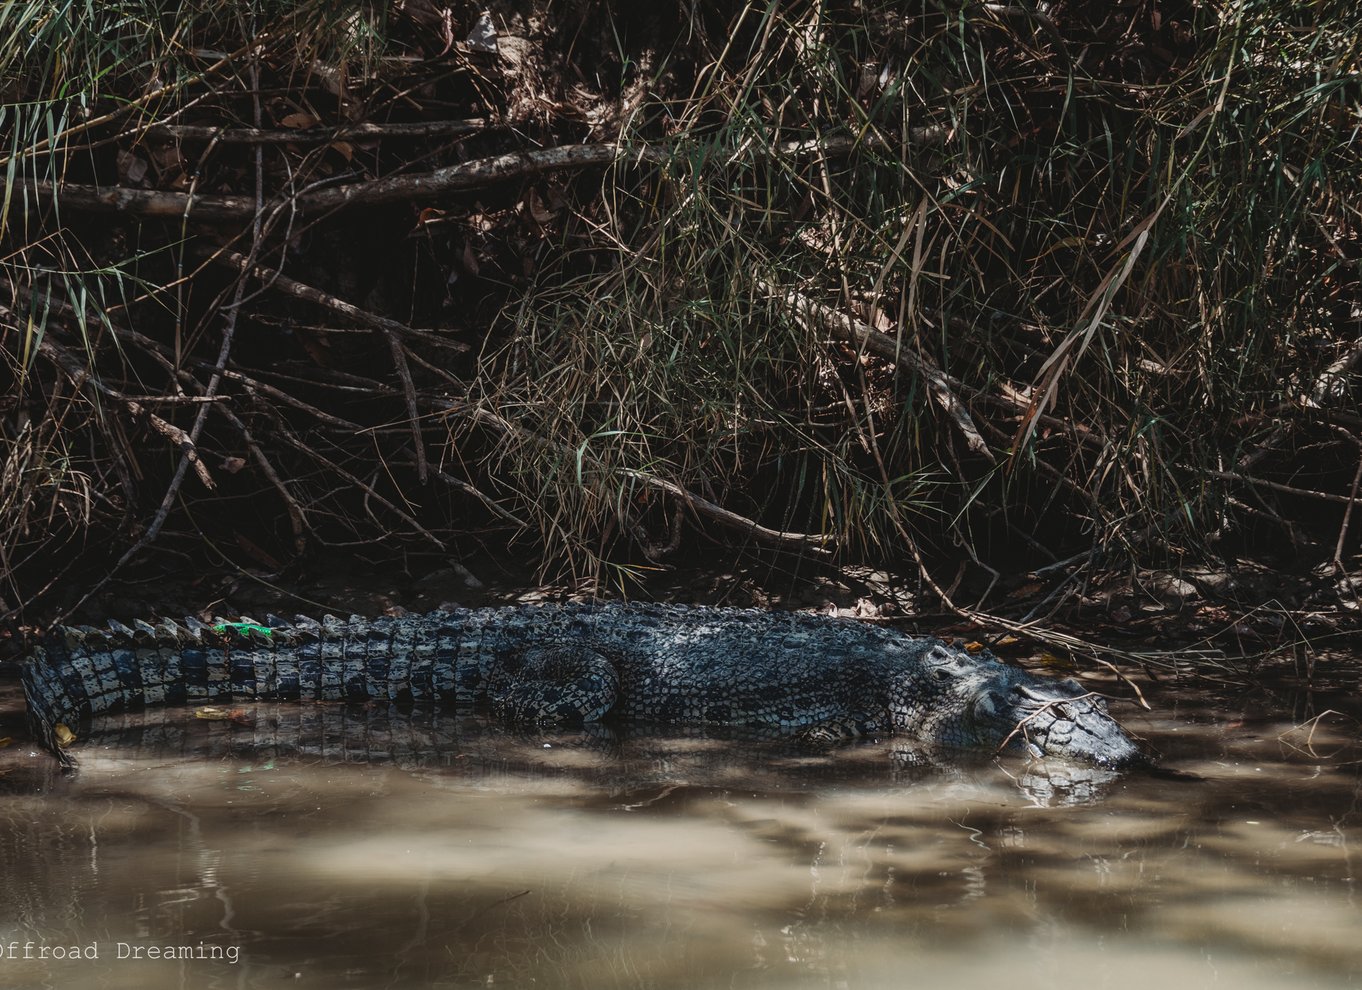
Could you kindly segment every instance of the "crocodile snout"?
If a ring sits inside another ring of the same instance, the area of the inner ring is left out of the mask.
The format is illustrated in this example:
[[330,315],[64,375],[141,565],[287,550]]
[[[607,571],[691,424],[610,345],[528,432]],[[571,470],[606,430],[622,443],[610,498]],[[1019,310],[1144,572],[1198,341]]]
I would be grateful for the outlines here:
[[1149,758],[1110,714],[1102,697],[1085,689],[1076,681],[1068,679],[1062,681],[1016,681],[1004,692],[993,688],[982,692],[975,706],[976,724],[995,734],[997,748],[1022,750],[1036,757],[1055,757],[1110,769],[1127,769],[1149,764]]

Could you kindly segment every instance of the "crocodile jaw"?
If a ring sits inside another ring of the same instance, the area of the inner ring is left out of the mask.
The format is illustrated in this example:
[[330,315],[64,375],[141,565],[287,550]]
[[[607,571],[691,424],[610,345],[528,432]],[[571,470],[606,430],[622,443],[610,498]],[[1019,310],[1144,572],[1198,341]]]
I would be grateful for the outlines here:
[[1020,673],[1010,684],[981,686],[972,709],[974,733],[980,744],[1024,752],[1036,757],[1057,757],[1085,764],[1114,769],[1127,769],[1148,763],[1148,758],[1109,713],[1104,700],[1071,680],[1041,681]]

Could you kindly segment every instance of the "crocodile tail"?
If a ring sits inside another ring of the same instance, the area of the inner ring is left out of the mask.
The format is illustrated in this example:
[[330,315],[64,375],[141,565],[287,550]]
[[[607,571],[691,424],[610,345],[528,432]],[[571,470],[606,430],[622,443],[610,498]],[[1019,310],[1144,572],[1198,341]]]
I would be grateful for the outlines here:
[[254,697],[298,698],[297,676],[287,683],[280,682],[296,664],[280,663],[277,654],[280,645],[296,646],[306,635],[307,629],[283,624],[277,627],[251,620],[202,622],[191,617],[179,622],[166,620],[154,625],[140,620],[130,626],[111,620],[106,627],[64,626],[53,629],[22,667],[22,680],[32,728],[36,738],[68,768],[75,762],[66,748],[77,726],[92,716],[160,704],[221,702]]
[[422,617],[365,619],[328,616],[319,621],[300,616],[291,622],[269,615],[264,623],[244,617],[238,620],[135,622],[130,626],[112,620],[106,628],[56,627],[23,667],[22,677],[35,736],[69,767],[73,761],[62,745],[72,731],[87,719],[108,713],[165,704],[209,705],[243,700],[364,701],[457,700],[473,686],[456,684],[454,656],[469,647],[467,613],[454,612]]
[[66,695],[56,675],[56,669],[48,658],[46,650],[41,650],[24,664],[21,670],[21,679],[26,700],[30,730],[41,745],[55,755],[64,769],[73,769],[76,761],[64,748],[58,735],[58,726],[65,724]]
[[192,618],[180,623],[166,621],[155,626],[139,621],[130,626],[112,620],[104,629],[86,626],[62,626],[53,628],[23,666],[21,674],[32,728],[37,739],[68,767],[75,763],[63,745],[71,740],[74,729],[87,717],[158,703],[175,691],[170,681],[189,683],[195,670],[206,671],[209,663],[193,663],[194,652],[223,651],[223,644],[211,644],[205,634],[210,627]]

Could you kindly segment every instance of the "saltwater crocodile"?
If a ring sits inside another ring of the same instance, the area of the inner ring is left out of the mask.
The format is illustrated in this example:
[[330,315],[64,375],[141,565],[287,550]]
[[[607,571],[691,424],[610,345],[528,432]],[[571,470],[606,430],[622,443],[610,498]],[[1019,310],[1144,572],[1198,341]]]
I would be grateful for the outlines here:
[[1108,713],[1104,701],[1073,681],[1039,677],[978,652],[848,619],[756,610],[627,604],[461,608],[402,617],[218,621],[110,622],[108,628],[58,627],[23,666],[23,682],[33,726],[41,739],[69,764],[68,733],[92,715],[157,704],[217,704],[244,699],[439,704],[460,710],[487,709],[516,723],[547,724],[621,719],[658,723],[762,726],[822,744],[849,735],[901,734],[934,746],[1003,748],[1119,769],[1143,762],[1141,751]]

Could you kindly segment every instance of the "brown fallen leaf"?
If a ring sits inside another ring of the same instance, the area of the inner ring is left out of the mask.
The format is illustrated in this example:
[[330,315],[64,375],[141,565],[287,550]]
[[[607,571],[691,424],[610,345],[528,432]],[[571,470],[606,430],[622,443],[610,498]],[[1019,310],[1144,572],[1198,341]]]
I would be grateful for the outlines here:
[[417,226],[422,226],[440,221],[444,219],[446,215],[445,211],[434,207],[425,207],[420,211],[417,221]]
[[317,126],[319,122],[317,118],[310,114],[299,111],[284,116],[279,122],[282,127],[289,129],[309,129]]
[[54,735],[57,745],[64,748],[75,742],[77,738],[74,732],[64,724],[57,724],[54,728]]

